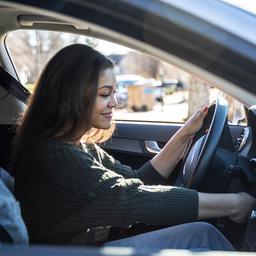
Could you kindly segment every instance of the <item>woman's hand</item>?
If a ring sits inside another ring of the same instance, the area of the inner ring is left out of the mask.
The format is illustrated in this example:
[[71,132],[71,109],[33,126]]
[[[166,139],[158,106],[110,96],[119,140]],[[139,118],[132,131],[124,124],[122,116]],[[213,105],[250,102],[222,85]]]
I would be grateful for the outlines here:
[[206,116],[208,112],[208,107],[206,106],[194,113],[192,117],[188,120],[180,130],[180,132],[183,136],[191,138],[193,138],[195,134],[199,131],[203,124],[203,121]]
[[250,212],[256,203],[256,199],[248,194],[244,192],[236,193],[229,193],[225,194],[217,193],[219,194],[213,193],[203,193],[199,192],[199,203],[198,218],[203,219],[223,217],[227,217],[236,223],[240,223],[246,221]]
[[151,161],[151,163],[153,166],[159,173],[162,177],[168,178],[181,158],[187,145],[195,134],[202,127],[203,121],[208,112],[208,108],[205,107],[195,113],[184,125],[181,129],[179,129],[176,133],[168,142],[163,148]]
[[237,197],[234,204],[234,208],[233,213],[229,218],[233,221],[237,223],[241,223],[245,221],[248,217],[249,214],[253,207],[256,203],[256,199],[248,194],[244,192],[240,192],[242,193],[237,193]]

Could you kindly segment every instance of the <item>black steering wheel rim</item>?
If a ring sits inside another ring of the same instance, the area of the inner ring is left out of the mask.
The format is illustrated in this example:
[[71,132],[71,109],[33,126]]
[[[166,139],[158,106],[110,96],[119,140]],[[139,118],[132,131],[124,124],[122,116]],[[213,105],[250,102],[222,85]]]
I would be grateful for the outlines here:
[[[227,121],[228,109],[228,105],[227,101],[223,98],[218,98],[213,102],[209,108],[208,114],[204,121],[203,125],[199,132],[194,136],[193,140],[188,149],[182,163],[182,169],[179,173],[176,180],[175,185],[189,188],[198,189],[203,182],[207,174],[210,164],[218,145],[226,123]],[[197,156],[195,160],[192,157],[193,163],[187,163],[192,160],[189,158],[192,150],[196,149],[198,152]]]

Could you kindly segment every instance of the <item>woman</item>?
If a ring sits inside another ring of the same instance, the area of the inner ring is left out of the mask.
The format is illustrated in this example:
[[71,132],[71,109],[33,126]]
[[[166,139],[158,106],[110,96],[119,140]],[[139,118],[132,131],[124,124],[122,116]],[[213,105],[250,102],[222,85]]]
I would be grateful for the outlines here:
[[14,149],[12,167],[16,178],[15,193],[21,204],[23,217],[27,225],[32,243],[76,244],[93,245],[104,243],[111,245],[138,246],[156,250],[164,248],[190,248],[222,250],[232,250],[233,248],[217,230],[205,223],[186,224],[140,235],[134,238],[128,238],[107,243],[110,227],[126,228],[135,223],[169,226],[207,218],[226,216],[235,221],[242,222],[255,200],[246,193],[234,194],[204,194],[193,190],[159,185],[168,183],[168,178],[181,156],[187,144],[202,125],[203,120],[207,113],[207,107],[199,111],[175,134],[158,155],[139,169],[134,170],[112,158],[95,143],[103,142],[110,137],[113,130],[112,117],[114,109],[117,105],[116,96],[116,80],[113,70],[113,63],[103,55],[88,46],[77,44],[66,47],[58,52],[48,63],[42,73],[26,111],[21,119],[13,145]]

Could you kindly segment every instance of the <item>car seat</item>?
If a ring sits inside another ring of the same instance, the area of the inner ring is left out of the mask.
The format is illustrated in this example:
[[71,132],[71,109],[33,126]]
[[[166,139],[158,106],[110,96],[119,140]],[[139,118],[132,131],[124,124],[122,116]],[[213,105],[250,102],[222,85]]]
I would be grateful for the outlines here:
[[[20,206],[13,195],[10,190],[13,190],[14,180],[4,169],[0,167],[0,243],[28,244],[28,233],[24,222],[21,215]],[[8,186],[10,189],[9,191]]]
[[[16,200],[13,193],[14,191],[14,179],[6,170],[8,166],[10,151],[10,145],[12,138],[14,134],[12,125],[1,124],[0,127],[0,191],[0,244],[3,243],[28,244],[28,233],[25,225],[21,215],[20,205]],[[29,95],[29,92],[14,78],[6,71],[0,66],[0,85],[9,93],[22,102],[26,102]]]
[[[10,183],[11,180],[9,179],[10,175],[8,175],[8,174],[5,170],[0,167],[0,180],[2,180],[4,184],[4,185],[2,183],[0,186],[3,186],[7,184],[9,184],[6,186],[10,186],[11,190],[13,188],[13,184]],[[0,225],[0,243],[12,243],[13,241],[11,237],[7,231]],[[3,195],[0,195],[0,200],[2,196]],[[0,222],[1,224],[1,219]]]

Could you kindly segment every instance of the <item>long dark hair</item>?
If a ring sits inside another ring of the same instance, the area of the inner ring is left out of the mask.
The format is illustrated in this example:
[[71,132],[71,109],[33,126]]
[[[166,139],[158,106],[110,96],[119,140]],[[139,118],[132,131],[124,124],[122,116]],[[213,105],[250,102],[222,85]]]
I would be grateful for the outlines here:
[[89,123],[96,98],[99,76],[105,69],[114,67],[113,62],[105,56],[88,46],[81,44],[73,44],[62,49],[51,59],[45,67],[37,83],[33,93],[29,99],[27,110],[23,114],[20,119],[16,135],[13,141],[13,150],[11,167],[12,171],[22,155],[22,151],[26,150],[32,145],[46,139],[54,136],[67,141],[75,141],[81,137],[86,132],[90,131]]

